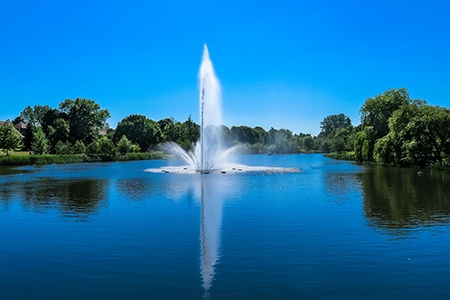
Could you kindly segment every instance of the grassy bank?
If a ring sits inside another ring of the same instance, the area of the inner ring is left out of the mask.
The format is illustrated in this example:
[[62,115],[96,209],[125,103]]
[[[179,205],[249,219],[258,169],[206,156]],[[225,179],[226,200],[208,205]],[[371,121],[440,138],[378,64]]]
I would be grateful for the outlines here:
[[352,151],[348,151],[350,152],[342,152],[336,153],[338,152],[333,153],[329,153],[325,154],[325,156],[330,158],[340,160],[355,161],[355,153]]
[[0,155],[0,165],[7,165],[11,166],[24,165],[34,165],[57,164],[79,163],[84,162],[113,161],[125,161],[144,160],[161,159],[166,157],[161,151],[152,151],[154,152],[136,153],[131,153],[124,155],[119,155],[116,157],[98,155],[94,157],[83,154],[54,155],[50,154],[40,155],[31,155],[28,153],[11,153],[11,155]]

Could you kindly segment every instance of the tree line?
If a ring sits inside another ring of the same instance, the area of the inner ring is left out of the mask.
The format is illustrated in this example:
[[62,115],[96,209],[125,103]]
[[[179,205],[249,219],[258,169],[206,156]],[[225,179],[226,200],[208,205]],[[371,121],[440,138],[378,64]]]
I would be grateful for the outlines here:
[[328,148],[326,152],[342,153],[344,157],[361,162],[365,161],[382,163],[388,165],[442,168],[450,168],[450,110],[444,107],[428,105],[425,100],[411,99],[408,91],[404,88],[387,90],[383,93],[367,99],[360,108],[361,120],[360,125],[353,127],[348,119],[343,114],[326,117],[321,124],[321,133],[323,149]]
[[[265,129],[261,127],[237,126],[228,127],[223,125],[219,128],[226,146],[240,145],[249,153],[271,153],[275,154],[320,152],[325,153],[334,153],[335,157],[364,161],[372,161],[385,164],[405,166],[449,166],[450,152],[450,110],[443,107],[429,105],[423,100],[412,100],[405,88],[389,90],[365,101],[360,109],[361,121],[359,125],[353,126],[350,118],[342,113],[326,116],[320,124],[320,133],[316,136],[303,133],[294,133],[288,129]],[[6,152],[20,148],[36,154],[85,154],[97,160],[110,160],[129,153],[155,150],[166,142],[175,142],[188,151],[199,138],[200,129],[190,116],[183,123],[170,117],[156,121],[142,115],[132,114],[119,121],[115,129],[110,128],[107,121],[111,114],[93,100],[78,98],[74,100],[66,99],[56,109],[46,105],[27,106],[14,121],[8,121],[0,127],[0,148]],[[12,127],[21,122],[27,126],[19,132]]]
[[[20,148],[35,154],[84,154],[101,159],[114,159],[117,155],[135,152],[143,152],[156,150],[166,142],[175,142],[188,151],[199,138],[200,126],[194,122],[190,115],[184,123],[171,118],[167,118],[155,121],[143,115],[133,114],[126,117],[119,121],[115,129],[110,128],[107,121],[111,114],[93,100],[78,98],[74,100],[67,99],[60,103],[57,109],[46,105],[27,106],[13,121],[8,121],[0,127],[0,148],[6,152]],[[229,127],[222,125],[220,129],[225,145],[230,147],[239,144],[249,153],[295,153],[315,151],[319,149],[314,147],[314,138],[309,134],[295,134],[287,129],[271,129],[267,131],[260,127],[237,126]],[[13,126],[21,123],[26,124],[26,129],[15,130]]]

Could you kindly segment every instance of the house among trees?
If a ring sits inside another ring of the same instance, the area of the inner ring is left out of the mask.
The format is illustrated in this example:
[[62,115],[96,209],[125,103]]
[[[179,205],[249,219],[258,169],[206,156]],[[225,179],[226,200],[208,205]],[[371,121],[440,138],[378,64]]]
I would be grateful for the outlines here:
[[21,121],[13,126],[15,127],[14,128],[18,129],[17,130],[21,132],[27,129],[27,124]]
[[[18,131],[22,136],[22,137],[24,136],[27,129],[27,124],[21,121],[18,123],[13,125],[14,129]],[[0,126],[5,126],[7,123],[7,121],[0,121]]]

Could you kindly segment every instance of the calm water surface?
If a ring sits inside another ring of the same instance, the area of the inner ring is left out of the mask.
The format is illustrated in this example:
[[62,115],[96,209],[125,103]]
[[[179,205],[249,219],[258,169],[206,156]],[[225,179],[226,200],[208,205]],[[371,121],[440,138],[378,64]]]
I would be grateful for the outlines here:
[[250,155],[238,157],[242,164],[301,168],[302,172],[281,174],[250,173],[195,175],[146,173],[144,169],[165,166],[167,161],[152,161],[36,166],[0,170],[0,299],[387,299],[450,299],[450,177],[426,170],[420,177],[416,170],[363,166],[327,159],[320,155]]

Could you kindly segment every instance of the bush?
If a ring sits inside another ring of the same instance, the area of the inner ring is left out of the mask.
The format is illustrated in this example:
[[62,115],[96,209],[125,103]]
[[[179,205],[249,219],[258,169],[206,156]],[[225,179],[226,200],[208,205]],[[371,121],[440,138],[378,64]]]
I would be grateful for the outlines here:
[[12,156],[0,156],[0,165],[28,165],[32,164],[31,161],[31,155],[14,155]]
[[66,154],[71,154],[72,152],[72,146],[69,141],[65,142],[62,142],[61,140],[57,142],[55,146],[55,154],[63,155]]
[[117,149],[119,153],[123,155],[128,153],[131,152],[132,152],[132,144],[127,138],[124,134],[117,144]]
[[117,150],[113,142],[107,138],[106,137],[102,137],[102,138],[89,144],[86,149],[86,152],[89,157],[90,161],[112,161],[117,159]]
[[76,154],[81,154],[86,152],[86,147],[84,143],[80,140],[77,140],[74,145],[73,148],[73,152]]

